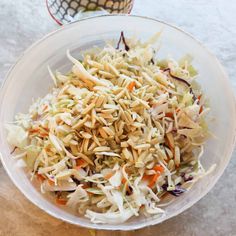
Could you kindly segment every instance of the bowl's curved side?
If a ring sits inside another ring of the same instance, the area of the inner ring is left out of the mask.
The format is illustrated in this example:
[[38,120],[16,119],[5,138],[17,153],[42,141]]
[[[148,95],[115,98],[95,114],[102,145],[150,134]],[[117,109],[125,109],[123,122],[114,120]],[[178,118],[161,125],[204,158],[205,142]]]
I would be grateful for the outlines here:
[[[145,17],[121,15],[111,15],[107,16],[100,16],[79,21],[66,26],[48,35],[36,43],[27,50],[9,72],[1,90],[0,97],[0,130],[2,131],[0,135],[0,150],[2,150],[1,158],[3,165],[13,182],[28,199],[40,208],[55,217],[73,224],[96,229],[119,230],[132,230],[159,223],[180,213],[189,208],[206,194],[215,184],[223,172],[229,161],[234,148],[236,129],[236,114],[235,101],[232,89],[226,74],[216,57],[212,54],[198,41],[190,35],[171,25],[157,20]],[[225,91],[225,98],[212,99],[213,114],[219,117],[219,122],[215,128],[216,132],[219,134],[223,132],[223,140],[210,142],[207,147],[207,153],[209,161],[206,161],[206,167],[213,163],[215,159],[219,164],[215,172],[205,180],[206,184],[204,186],[199,182],[196,187],[184,196],[176,200],[175,204],[166,209],[167,211],[166,216],[162,218],[142,218],[134,219],[126,223],[118,225],[110,225],[106,224],[102,225],[94,224],[82,217],[77,217],[69,213],[64,211],[42,197],[42,196],[35,188],[28,188],[31,184],[29,180],[18,167],[15,161],[10,158],[9,151],[6,141],[6,134],[4,130],[4,123],[13,119],[14,115],[17,111],[24,110],[26,111],[32,97],[38,96],[42,96],[47,90],[50,80],[47,72],[46,65],[48,64],[54,69],[60,68],[65,71],[69,66],[69,62],[65,65],[65,53],[66,49],[70,48],[72,52],[77,53],[86,45],[85,48],[95,44],[100,44],[101,40],[105,40],[119,37],[119,33],[122,29],[130,35],[136,32],[144,38],[154,33],[164,26],[163,41],[170,46],[162,49],[160,55],[165,56],[168,52],[173,52],[177,57],[182,55],[185,52],[192,52],[196,57],[196,64],[201,68],[202,61],[205,57],[207,66],[202,67],[203,76],[200,80],[204,86],[205,82],[209,91],[205,91],[211,97],[222,89]],[[204,80],[208,74],[215,78],[217,82],[213,88]],[[92,26],[96,28],[96,32],[88,32],[88,26]],[[230,112],[230,116],[228,116],[226,121],[221,112]],[[175,43],[182,47],[177,52]],[[20,74],[21,83],[16,84]],[[212,150],[211,145],[219,145]],[[219,155],[224,155],[225,158],[220,159]],[[68,35],[73,36],[72,39],[68,39]],[[46,78],[43,84],[41,78]],[[231,127],[224,127],[226,123]],[[223,146],[227,143],[227,148]],[[109,24],[112,20],[113,24]]]

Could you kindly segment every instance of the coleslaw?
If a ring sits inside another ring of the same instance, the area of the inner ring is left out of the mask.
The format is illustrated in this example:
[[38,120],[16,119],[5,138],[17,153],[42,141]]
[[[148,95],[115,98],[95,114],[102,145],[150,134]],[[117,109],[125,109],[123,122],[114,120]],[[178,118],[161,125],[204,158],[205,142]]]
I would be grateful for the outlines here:
[[207,125],[205,117],[209,110],[204,96],[196,81],[197,72],[191,63],[191,56],[186,56],[178,61],[171,58],[160,60],[152,44],[160,37],[160,32],[144,43],[136,39],[125,39],[123,32],[116,48],[109,43],[103,48],[90,50],[85,53],[82,61],[75,59],[68,50],[67,55],[73,65],[71,71],[65,75],[58,72],[54,74],[49,68],[49,73],[54,82],[54,88],[44,97],[39,99],[30,106],[28,114],[17,114],[14,124],[7,124],[8,135],[7,140],[14,148],[14,158],[20,158],[24,160],[34,180],[36,177],[41,184],[42,193],[49,192],[53,194],[57,204],[66,206],[87,217],[94,223],[103,223],[116,224],[124,222],[133,216],[137,216],[141,214],[162,217],[165,213],[163,208],[191,187],[200,178],[207,174],[199,161],[204,149],[204,144],[209,136]]

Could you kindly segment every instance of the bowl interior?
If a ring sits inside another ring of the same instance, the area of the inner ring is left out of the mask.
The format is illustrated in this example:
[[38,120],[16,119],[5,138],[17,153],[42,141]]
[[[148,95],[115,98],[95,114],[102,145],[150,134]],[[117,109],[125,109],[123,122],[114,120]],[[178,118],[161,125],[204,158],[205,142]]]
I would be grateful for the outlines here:
[[[158,223],[180,213],[195,203],[209,191],[223,172],[230,158],[234,145],[236,115],[235,110],[235,100],[228,80],[226,75],[215,57],[211,54],[197,41],[187,34],[174,27],[152,19],[134,16],[110,15],[112,16],[102,16],[83,20],[67,26],[47,36],[27,50],[10,72],[3,86],[0,97],[0,135],[1,139],[0,146],[3,164],[11,178],[16,185],[25,195],[30,200],[38,206],[50,214],[56,217],[72,223],[87,227],[101,229],[112,229],[131,230]],[[204,92],[210,100],[211,115],[214,119],[210,122],[210,129],[217,138],[212,138],[207,142],[202,160],[203,166],[207,169],[216,162],[217,166],[213,172],[196,183],[192,189],[178,198],[170,205],[165,208],[166,212],[165,216],[161,218],[149,217],[143,217],[133,218],[124,224],[114,225],[101,225],[93,224],[86,218],[74,215],[55,205],[47,198],[40,193],[37,187],[33,187],[25,171],[19,167],[19,163],[12,159],[10,155],[10,148],[6,141],[6,133],[4,127],[5,123],[13,120],[14,116],[17,112],[26,112],[32,100],[44,95],[48,92],[52,83],[47,70],[47,65],[49,65],[53,71],[57,70],[62,72],[66,72],[71,68],[71,64],[66,57],[66,51],[68,48],[75,57],[81,56],[81,51],[96,46],[103,46],[104,42],[112,39],[118,41],[120,32],[124,31],[126,37],[135,35],[142,40],[147,39],[159,30],[163,30],[161,38],[161,47],[158,54],[160,58],[164,58],[169,55],[177,59],[188,53],[194,57],[193,63],[200,73],[198,80],[201,85]]]

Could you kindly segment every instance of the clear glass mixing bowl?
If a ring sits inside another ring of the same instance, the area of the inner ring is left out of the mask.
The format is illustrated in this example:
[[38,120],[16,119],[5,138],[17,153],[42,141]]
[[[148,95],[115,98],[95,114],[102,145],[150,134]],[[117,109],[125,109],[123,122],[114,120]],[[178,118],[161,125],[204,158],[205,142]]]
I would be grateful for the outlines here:
[[[235,101],[231,86],[226,74],[217,60],[205,47],[191,36],[175,27],[153,19],[135,16],[119,15],[110,15],[108,16],[102,16],[86,19],[66,26],[48,35],[28,49],[9,72],[1,90],[0,99],[0,149],[2,158],[2,162],[7,172],[14,183],[26,197],[36,205],[48,213],[62,220],[81,226],[99,229],[122,230],[132,230],[159,223],[182,212],[194,204],[207,193],[211,189],[222,174],[230,159],[234,147],[236,120]],[[209,175],[197,182],[191,190],[180,197],[176,198],[174,202],[165,208],[166,214],[163,218],[147,217],[135,217],[124,223],[116,225],[100,224],[93,224],[87,219],[81,216],[76,216],[54,204],[51,200],[42,195],[37,187],[32,184],[27,173],[23,169],[19,167],[17,162],[10,157],[10,148],[6,141],[6,132],[4,128],[5,123],[13,120],[14,115],[18,112],[26,112],[33,99],[45,95],[48,91],[52,83],[47,70],[47,64],[54,70],[65,72],[72,66],[66,56],[66,50],[69,48],[73,56],[79,56],[80,52],[95,45],[101,46],[105,41],[113,39],[118,41],[121,31],[124,31],[126,36],[130,36],[135,35],[141,39],[146,39],[162,29],[164,30],[161,39],[162,43],[159,53],[160,58],[171,54],[174,58],[178,58],[189,52],[194,58],[194,63],[200,74],[198,80],[207,96],[210,100],[211,114],[215,119],[210,124],[210,128],[216,137],[211,139],[207,142],[204,154],[202,160],[203,165],[206,169],[216,162],[217,166],[213,172]]]

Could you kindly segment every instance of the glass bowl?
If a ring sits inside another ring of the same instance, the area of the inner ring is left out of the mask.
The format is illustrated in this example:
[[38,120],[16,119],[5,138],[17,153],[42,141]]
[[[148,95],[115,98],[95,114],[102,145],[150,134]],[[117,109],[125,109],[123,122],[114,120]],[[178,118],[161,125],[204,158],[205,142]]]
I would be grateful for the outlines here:
[[[168,219],[179,214],[190,207],[205,195],[214,185],[222,174],[230,159],[234,147],[236,123],[235,99],[227,76],[217,59],[203,45],[188,34],[175,27],[160,21],[144,17],[123,15],[109,15],[85,19],[66,26],[48,35],[27,50],[9,72],[1,90],[0,99],[0,146],[2,162],[8,174],[14,183],[27,198],[40,208],[55,217],[73,224],[96,229],[119,230],[132,230],[156,224]],[[197,182],[192,189],[179,197],[165,208],[166,212],[165,216],[161,218],[153,217],[134,217],[125,223],[113,225],[107,224],[95,224],[90,222],[90,220],[82,216],[77,216],[56,205],[49,199],[45,197],[35,185],[31,182],[27,173],[24,169],[19,167],[19,163],[11,158],[10,153],[10,148],[7,143],[6,138],[6,132],[4,128],[5,123],[13,120],[14,116],[17,112],[26,112],[29,106],[32,102],[32,98],[36,98],[45,95],[52,84],[47,68],[48,64],[54,72],[55,69],[65,73],[71,67],[71,63],[66,57],[66,50],[70,49],[72,55],[76,57],[80,55],[80,52],[95,45],[100,46],[104,45],[104,41],[110,40],[114,40],[118,41],[121,31],[124,31],[126,37],[134,35],[143,40],[151,36],[159,30],[163,30],[161,38],[161,47],[158,53],[159,57],[163,58],[169,55],[175,58],[179,58],[187,53],[192,55],[194,59],[193,63],[199,71],[199,76],[198,80],[201,85],[204,92],[210,101],[211,115],[214,118],[209,125],[211,130],[216,138],[211,138],[205,146],[205,151],[202,157],[202,164],[207,170],[212,164],[217,163],[215,170],[208,175]]]

